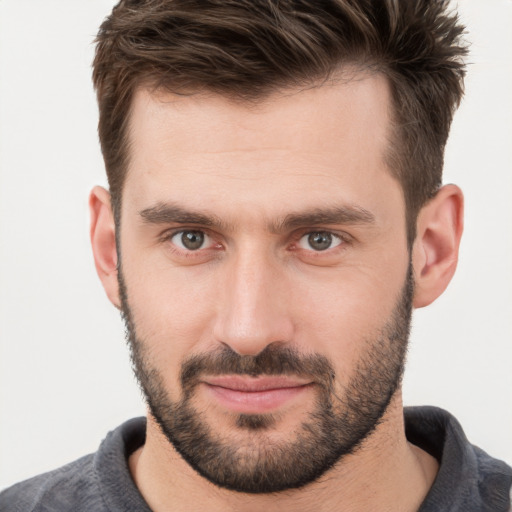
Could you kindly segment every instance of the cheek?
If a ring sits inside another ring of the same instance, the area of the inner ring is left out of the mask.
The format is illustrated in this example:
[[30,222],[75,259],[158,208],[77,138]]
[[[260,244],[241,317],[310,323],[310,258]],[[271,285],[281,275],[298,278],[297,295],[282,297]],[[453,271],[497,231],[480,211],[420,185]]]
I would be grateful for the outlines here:
[[371,266],[340,270],[325,279],[310,280],[302,286],[297,296],[301,297],[300,301],[296,301],[297,341],[302,350],[313,351],[326,356],[334,366],[340,382],[345,385],[353,376],[354,369],[362,356],[369,350],[370,344],[380,336],[382,328],[389,322],[402,291],[405,282],[407,265],[405,259],[402,267],[397,265],[394,271],[382,272]]
[[213,321],[213,306],[215,299],[212,283],[206,277],[171,267],[167,264],[145,265],[141,262],[133,261],[125,264],[123,260],[123,274],[126,282],[129,304],[136,330],[137,337],[145,343],[147,354],[151,359],[153,365],[159,369],[178,368],[182,361],[191,354],[211,349],[211,338],[208,333]]

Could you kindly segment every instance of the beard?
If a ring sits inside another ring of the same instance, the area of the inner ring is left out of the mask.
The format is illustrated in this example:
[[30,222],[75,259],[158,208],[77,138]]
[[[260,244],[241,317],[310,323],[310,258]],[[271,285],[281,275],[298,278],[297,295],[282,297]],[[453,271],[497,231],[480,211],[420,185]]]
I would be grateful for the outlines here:
[[[171,401],[162,374],[152,363],[148,355],[149,342],[137,337],[135,323],[128,304],[128,293],[120,267],[118,273],[123,316],[134,371],[151,413],[165,436],[186,462],[198,473],[212,483],[220,487],[243,493],[271,493],[301,487],[317,480],[346,455],[354,453],[379,425],[402,379],[410,328],[414,282],[410,264],[405,283],[390,317],[373,338],[361,340],[361,346],[365,348],[356,365],[351,380],[339,390],[334,369],[328,358],[318,354],[304,355],[291,348],[269,345],[257,355],[240,355],[227,347],[213,352],[195,355],[183,361],[180,374],[181,400]],[[316,384],[316,394],[313,408],[299,427],[280,439],[272,431],[280,420],[279,414],[235,414],[232,429],[216,432],[208,423],[205,412],[194,407],[195,392],[203,376],[234,374],[255,377],[261,375],[289,375],[307,378]]]

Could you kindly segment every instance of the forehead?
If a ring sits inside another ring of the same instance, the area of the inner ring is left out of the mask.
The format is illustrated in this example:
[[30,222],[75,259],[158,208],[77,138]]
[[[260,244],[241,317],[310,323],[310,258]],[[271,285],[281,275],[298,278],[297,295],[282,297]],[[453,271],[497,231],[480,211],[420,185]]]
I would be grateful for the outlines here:
[[[195,150],[198,143],[206,150],[209,142],[218,149],[221,140],[210,133],[210,128],[221,128],[222,143],[229,149],[235,147],[258,148],[270,138],[278,142],[287,136],[287,144],[300,144],[305,140],[314,144],[321,137],[327,143],[322,132],[333,130],[338,135],[347,136],[349,132],[357,136],[361,131],[369,132],[380,139],[388,129],[390,100],[388,80],[382,74],[353,71],[323,84],[303,89],[284,89],[254,101],[247,102],[212,93],[203,92],[187,95],[173,94],[162,90],[136,89],[132,105],[129,130],[132,142],[145,144],[147,129],[162,128],[161,136],[166,137],[166,145],[174,141],[174,150],[186,151],[191,148]],[[223,132],[225,128],[232,129],[227,133]],[[204,137],[206,131],[209,137]]]
[[384,164],[388,144],[390,96],[387,80],[379,74],[367,75],[359,74],[348,80],[333,82],[303,90],[280,91],[256,103],[236,102],[220,95],[203,93],[187,96],[139,89],[134,98],[130,120],[130,157],[124,199],[137,201],[141,207],[151,202],[182,201],[200,201],[204,204],[217,205],[242,199],[240,206],[273,201],[302,200],[306,193],[312,202],[306,207],[314,207],[336,189],[350,201],[350,193],[364,188],[378,192],[379,179],[392,179]]

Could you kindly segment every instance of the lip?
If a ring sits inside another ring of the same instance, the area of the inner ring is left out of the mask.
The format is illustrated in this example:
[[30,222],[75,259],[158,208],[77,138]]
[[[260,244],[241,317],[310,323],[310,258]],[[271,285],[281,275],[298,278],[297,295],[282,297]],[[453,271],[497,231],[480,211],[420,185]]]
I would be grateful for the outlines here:
[[260,414],[273,411],[284,405],[291,400],[307,391],[312,385],[312,381],[285,376],[262,376],[254,378],[242,376],[231,375],[229,376],[217,376],[204,379],[203,383],[210,397],[222,406],[234,412],[249,414]]

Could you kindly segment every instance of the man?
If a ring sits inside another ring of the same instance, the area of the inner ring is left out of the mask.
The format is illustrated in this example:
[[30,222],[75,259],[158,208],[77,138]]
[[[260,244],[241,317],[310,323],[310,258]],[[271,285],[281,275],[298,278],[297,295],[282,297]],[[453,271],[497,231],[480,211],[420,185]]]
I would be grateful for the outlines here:
[[91,239],[98,273],[109,298],[125,317],[135,371],[148,403],[148,421],[132,420],[109,435],[95,455],[13,487],[0,496],[1,510],[418,510],[508,510],[512,470],[468,443],[456,420],[440,409],[412,409],[402,412],[401,381],[412,309],[428,305],[444,291],[455,270],[462,227],[462,193],[455,185],[441,187],[442,154],[454,108],[462,95],[462,28],[441,2],[305,2],[146,2],[121,2],[100,29],[94,72],[100,110],[100,135],[111,191],[95,188],[91,195]]

